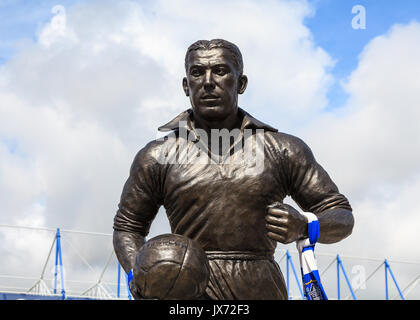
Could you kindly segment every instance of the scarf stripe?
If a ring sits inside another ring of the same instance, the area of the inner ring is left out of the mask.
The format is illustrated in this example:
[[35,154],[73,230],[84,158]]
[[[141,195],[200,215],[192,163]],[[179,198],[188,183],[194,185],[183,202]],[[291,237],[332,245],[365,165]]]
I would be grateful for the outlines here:
[[304,293],[307,300],[328,300],[328,299],[321,283],[321,282],[314,253],[315,244],[318,240],[320,231],[318,219],[314,214],[306,212],[301,213],[308,219],[308,238],[296,241],[296,245],[298,250],[302,276]]

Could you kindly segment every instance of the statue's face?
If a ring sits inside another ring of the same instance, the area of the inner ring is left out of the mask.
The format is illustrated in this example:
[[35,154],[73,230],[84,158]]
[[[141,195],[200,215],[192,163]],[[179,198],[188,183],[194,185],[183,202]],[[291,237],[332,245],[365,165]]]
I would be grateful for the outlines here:
[[208,50],[197,50],[190,52],[187,61],[187,77],[183,79],[183,84],[186,95],[190,97],[191,104],[195,115],[202,119],[209,121],[221,121],[237,110],[238,93],[242,93],[245,89],[246,85],[246,77],[240,75],[233,57],[229,50],[222,48],[215,48]]

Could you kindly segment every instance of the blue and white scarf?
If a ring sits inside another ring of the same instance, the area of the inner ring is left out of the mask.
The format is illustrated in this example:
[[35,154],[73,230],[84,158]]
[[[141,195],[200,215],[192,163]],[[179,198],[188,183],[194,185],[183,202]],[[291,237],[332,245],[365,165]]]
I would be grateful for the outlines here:
[[307,300],[328,300],[322,285],[317,267],[316,259],[314,253],[315,244],[318,240],[320,231],[318,219],[314,214],[306,212],[301,213],[308,219],[308,238],[296,241],[296,244],[299,254],[303,284],[304,293]]

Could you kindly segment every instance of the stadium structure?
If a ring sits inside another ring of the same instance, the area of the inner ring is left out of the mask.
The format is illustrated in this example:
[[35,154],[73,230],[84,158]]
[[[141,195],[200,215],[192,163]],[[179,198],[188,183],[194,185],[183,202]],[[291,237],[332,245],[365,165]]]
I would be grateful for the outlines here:
[[[15,247],[0,260],[0,300],[106,300],[113,299],[132,300],[128,287],[127,276],[116,259],[112,244],[112,234],[71,230],[5,225],[0,225],[0,240],[4,243],[13,241],[22,243]],[[395,260],[386,258],[371,258],[316,252],[318,267],[323,285],[329,299],[350,300],[371,300],[420,299],[420,262]],[[297,251],[290,248],[276,250],[275,257],[281,268],[286,282],[289,299],[304,299],[299,262]],[[32,248],[31,237],[37,239],[41,243],[50,244],[43,247]],[[27,252],[19,252],[19,248],[26,248],[35,254],[28,256]]]

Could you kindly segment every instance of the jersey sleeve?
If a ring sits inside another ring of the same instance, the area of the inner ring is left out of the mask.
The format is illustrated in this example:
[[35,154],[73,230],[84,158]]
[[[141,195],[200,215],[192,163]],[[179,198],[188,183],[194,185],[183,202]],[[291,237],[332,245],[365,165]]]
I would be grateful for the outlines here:
[[129,176],[124,185],[117,212],[114,218],[114,230],[133,232],[138,233],[145,237],[149,232],[150,226],[158,211],[162,203],[159,164],[153,156],[151,150],[151,143],[138,152],[131,166]]
[[310,212],[317,214],[328,210],[340,208],[352,211],[352,209],[348,200],[344,195],[340,193],[336,185],[320,164],[318,164],[311,150],[301,139],[290,136],[287,153],[288,183],[288,192],[294,201],[300,206],[303,211]]

